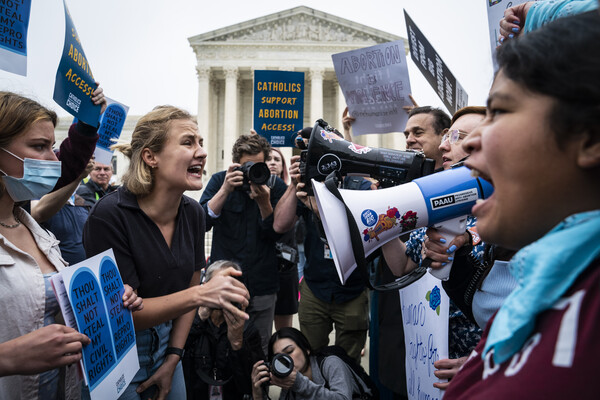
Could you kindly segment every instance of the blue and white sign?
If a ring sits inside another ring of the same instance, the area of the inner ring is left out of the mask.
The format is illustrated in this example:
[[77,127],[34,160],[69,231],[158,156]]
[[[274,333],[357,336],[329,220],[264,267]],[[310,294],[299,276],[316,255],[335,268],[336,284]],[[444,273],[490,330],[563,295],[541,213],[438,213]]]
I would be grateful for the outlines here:
[[94,105],[91,99],[92,94],[97,86],[88,61],[86,57],[81,43],[67,7],[66,3],[64,3],[65,15],[65,38],[62,58],[59,64],[57,71],[53,98],[61,107],[74,116],[88,125],[96,127],[98,126],[101,109],[101,105]]
[[[66,322],[90,338],[91,343],[83,347],[82,367],[86,384],[88,385],[92,399],[118,398],[136,374],[139,368],[134,326],[131,311],[124,307],[122,297],[125,290],[112,249],[106,251],[63,270],[51,279]],[[63,302],[66,296],[68,303]]]
[[0,2],[0,69],[17,74],[27,76],[27,37],[30,14],[31,0],[8,0]]
[[260,135],[268,139],[272,147],[294,147],[293,138],[294,134],[303,128],[304,92],[304,72],[257,70],[254,74],[254,129]]
[[127,115],[129,107],[123,104],[109,98],[106,98],[108,105],[100,120],[100,126],[98,130],[99,137],[94,154],[97,162],[104,164],[110,164],[113,156],[113,152],[110,148],[119,138],[121,134]]
[[399,291],[404,332],[406,352],[407,393],[410,400],[431,399],[442,399],[443,391],[433,387],[433,384],[440,381],[434,374],[434,362],[448,357],[449,298],[441,286],[441,281],[429,274],[424,274],[421,279]]

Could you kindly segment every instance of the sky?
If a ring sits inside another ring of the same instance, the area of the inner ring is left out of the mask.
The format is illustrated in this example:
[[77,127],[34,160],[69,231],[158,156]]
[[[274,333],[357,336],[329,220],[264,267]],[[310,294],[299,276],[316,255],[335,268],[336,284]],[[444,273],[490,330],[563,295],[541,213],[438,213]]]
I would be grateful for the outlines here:
[[[276,2],[231,0],[221,1],[175,0],[65,0],[67,4],[95,78],[101,83],[106,95],[130,107],[129,115],[143,115],[158,104],[173,104],[196,114],[198,90],[195,55],[188,41],[190,37],[302,5],[406,38],[403,10],[405,9],[436,50],[469,95],[469,105],[484,105],[492,80],[492,70],[486,7],[487,0],[370,0],[365,2],[332,0],[304,1],[280,0]],[[35,99],[56,111],[61,116],[69,116],[52,99],[55,78],[64,42],[64,21],[63,0],[33,0],[28,35],[28,76],[23,77],[0,70],[0,89],[14,91]],[[407,55],[412,92],[419,105],[443,106],[436,94]]]

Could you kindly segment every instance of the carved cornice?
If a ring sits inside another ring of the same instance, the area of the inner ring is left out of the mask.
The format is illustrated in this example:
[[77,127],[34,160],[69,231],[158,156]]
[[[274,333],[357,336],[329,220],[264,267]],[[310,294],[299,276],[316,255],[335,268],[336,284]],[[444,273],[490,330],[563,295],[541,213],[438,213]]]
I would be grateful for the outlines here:
[[333,43],[359,43],[363,44],[368,43],[376,44],[400,39],[400,37],[360,24],[304,6],[301,6],[280,12],[192,37],[188,39],[194,48],[202,46],[211,42],[247,42],[259,42],[314,43],[324,44]]

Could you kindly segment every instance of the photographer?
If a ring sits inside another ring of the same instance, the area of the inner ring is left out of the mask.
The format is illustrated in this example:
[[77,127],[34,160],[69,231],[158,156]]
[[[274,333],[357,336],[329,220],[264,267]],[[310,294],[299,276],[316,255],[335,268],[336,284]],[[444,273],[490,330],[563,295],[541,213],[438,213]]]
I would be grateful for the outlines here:
[[[200,202],[207,215],[206,230],[213,228],[212,248],[210,258],[211,262],[222,260],[232,260],[242,267],[244,282],[251,296],[251,301],[247,311],[261,335],[263,349],[266,354],[267,345],[272,329],[276,296],[279,287],[278,264],[275,247],[275,243],[282,236],[273,230],[273,211],[286,189],[286,185],[277,177],[272,188],[250,181],[249,177],[241,169],[247,169],[250,161],[255,163],[253,167],[259,166],[268,159],[271,147],[266,139],[257,135],[241,135],[236,141],[232,150],[232,159],[234,163],[225,171],[218,172],[212,176],[203,193]],[[266,178],[271,177],[268,168],[264,165]]]
[[[216,397],[226,400],[236,400],[251,394],[251,375],[252,365],[258,360],[264,359],[260,336],[258,332],[251,322],[246,322],[242,319],[236,319],[229,311],[221,309],[214,309],[200,306],[195,316],[185,347],[185,352],[182,361],[188,400],[208,400]],[[221,260],[210,265],[206,270],[205,282],[209,282],[213,277],[221,274],[230,267],[240,272],[240,266],[230,261]]]
[[293,368],[289,375],[282,377],[276,376],[286,374],[273,373],[273,365],[260,361],[254,364],[252,371],[253,395],[254,400],[264,399],[265,394],[263,390],[264,386],[269,383],[282,388],[280,399],[319,399],[323,400],[332,399],[352,399],[355,394],[360,395],[361,391],[351,369],[341,358],[332,355],[326,357],[319,362],[318,357],[314,355],[308,340],[301,332],[294,328],[286,327],[274,333],[269,342],[269,360],[273,360],[274,356],[280,354],[289,355],[293,361]]

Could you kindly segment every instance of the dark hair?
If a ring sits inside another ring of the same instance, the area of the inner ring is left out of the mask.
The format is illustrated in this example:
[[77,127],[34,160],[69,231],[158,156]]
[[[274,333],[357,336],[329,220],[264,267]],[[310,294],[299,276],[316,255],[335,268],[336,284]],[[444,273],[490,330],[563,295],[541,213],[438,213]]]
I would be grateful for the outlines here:
[[460,109],[456,111],[451,120],[451,125],[452,125],[461,117],[468,114],[477,114],[482,115],[484,118],[486,114],[486,107],[482,106],[468,106]]
[[510,79],[522,85],[530,91],[551,97],[555,100],[555,104],[549,115],[549,122],[558,144],[563,144],[571,134],[578,134],[586,131],[597,138],[600,132],[600,14],[595,10],[586,13],[559,19],[516,40],[511,40],[499,48],[497,55],[499,69]]
[[271,147],[268,141],[262,136],[254,134],[242,134],[236,141],[233,146],[232,153],[232,161],[238,163],[244,154],[251,155],[255,155],[262,152],[264,155],[264,161],[268,160]]
[[439,108],[435,108],[430,106],[424,106],[420,107],[416,107],[411,110],[407,118],[409,118],[415,115],[422,114],[430,114],[434,117],[433,126],[436,134],[440,135],[443,131],[451,126],[450,120],[450,116],[445,112]]
[[308,340],[300,331],[295,328],[291,327],[284,327],[274,333],[271,337],[269,341],[268,348],[268,360],[271,360],[274,354],[273,349],[275,342],[280,339],[287,338],[295,342],[298,347],[302,350],[308,363],[309,361],[309,356],[312,352],[312,349]]

